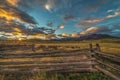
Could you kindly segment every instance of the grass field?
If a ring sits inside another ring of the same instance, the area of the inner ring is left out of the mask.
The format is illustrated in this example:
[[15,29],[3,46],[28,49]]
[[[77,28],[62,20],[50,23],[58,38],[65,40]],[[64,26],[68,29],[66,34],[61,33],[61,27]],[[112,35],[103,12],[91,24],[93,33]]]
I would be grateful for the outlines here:
[[[16,44],[29,44],[42,45],[40,44],[49,45],[59,45],[68,46],[66,45],[71,46],[78,46],[81,48],[79,49],[84,49],[89,48],[89,44],[92,43],[95,48],[95,44],[98,43],[99,43],[101,47],[101,51],[103,52],[115,54],[120,54],[120,39],[116,39],[112,38],[114,39],[106,39],[94,40],[90,40],[76,41],[61,41],[63,42],[55,41],[44,41],[36,40],[22,41],[0,41],[0,44],[13,44],[11,45]],[[67,48],[68,50],[70,49],[68,48]]]
[[[120,55],[120,39],[103,39],[99,40],[94,40],[78,41],[66,41],[62,42],[54,41],[46,41],[48,42],[35,40],[23,41],[0,41],[0,44],[6,44],[13,45],[20,44],[18,45],[23,44],[35,44],[36,46],[36,47],[40,45],[51,46],[51,45],[54,46],[62,46],[62,47],[55,49],[49,49],[48,52],[50,51],[53,52],[58,51],[62,51],[66,50],[64,51],[74,50],[87,49],[89,48],[89,44],[92,43],[94,48],[95,48],[96,43],[99,43],[101,47],[101,51],[106,53],[109,54],[113,54]],[[66,74],[60,73],[53,74],[55,73],[50,74],[52,73],[41,73],[33,74],[35,73],[31,74],[0,74],[0,80],[115,80],[101,73],[97,72],[94,73],[70,73]],[[11,61],[9,62],[20,61],[29,61],[32,59],[27,58],[23,60],[24,59],[21,58],[17,59],[4,59],[6,60],[0,59],[0,62],[7,62]],[[37,59],[33,58],[36,60],[47,60],[47,61],[51,60],[55,60],[62,59],[62,57],[58,57],[60,58],[43,58],[39,59],[38,57]],[[40,48],[36,49],[36,52],[43,52],[45,51]],[[7,51],[6,49],[7,54],[8,53],[11,52],[17,52],[17,50],[15,49],[13,50],[11,50]],[[22,51],[26,53],[27,51],[24,51],[24,50]],[[70,47],[70,46],[74,46],[75,47]],[[28,51],[28,52],[32,52],[30,51]]]

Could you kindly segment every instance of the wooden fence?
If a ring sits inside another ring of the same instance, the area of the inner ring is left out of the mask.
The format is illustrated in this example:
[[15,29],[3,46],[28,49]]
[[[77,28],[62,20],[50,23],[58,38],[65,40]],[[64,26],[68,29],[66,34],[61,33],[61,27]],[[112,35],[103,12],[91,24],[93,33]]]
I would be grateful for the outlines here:
[[[101,49],[99,43],[98,45],[97,43],[95,48],[93,48],[92,44],[89,44],[89,48],[88,49],[80,50],[63,51],[49,52],[45,52],[39,53],[41,52],[35,52],[35,45],[19,45],[19,47],[26,47],[32,50],[32,53],[28,54],[28,53],[21,54],[17,54],[1,53],[0,56],[0,72],[1,74],[5,73],[9,74],[7,73],[30,73],[47,72],[89,72],[94,72],[99,71],[115,79],[116,80],[120,80],[120,61],[120,56],[118,56],[101,52]],[[5,46],[3,44],[1,47],[0,45],[0,50],[3,50]],[[56,46],[51,46],[54,48],[56,48]],[[9,45],[9,47],[13,46],[14,45]],[[14,46],[17,47],[18,45]],[[62,46],[57,46],[60,47]],[[118,72],[117,74],[115,73]],[[73,47],[72,45],[71,47]],[[114,73],[113,71],[114,69]]]

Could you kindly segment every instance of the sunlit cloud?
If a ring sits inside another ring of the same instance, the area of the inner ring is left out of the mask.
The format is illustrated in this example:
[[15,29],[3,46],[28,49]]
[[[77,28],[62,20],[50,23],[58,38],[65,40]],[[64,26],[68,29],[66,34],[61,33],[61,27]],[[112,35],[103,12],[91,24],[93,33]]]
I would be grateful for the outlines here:
[[75,26],[82,28],[90,27],[91,26],[95,26],[95,25],[108,20],[112,18],[116,18],[116,17],[120,16],[120,12],[115,10],[113,11],[114,10],[108,10],[108,12],[112,12],[111,11],[113,12],[113,14],[109,14],[106,16],[102,18],[94,19],[95,18],[91,19],[92,18],[88,19],[80,20],[80,22]]
[[113,15],[109,15],[106,17],[107,19],[112,18],[119,16],[120,16],[120,12],[114,12],[114,14]]
[[88,19],[81,21],[85,23],[90,23],[90,24],[94,23],[98,23],[104,20],[102,19],[89,19],[87,20]]
[[64,33],[63,32],[62,37],[69,37],[70,35],[66,33]]
[[13,12],[9,12],[9,13],[6,11],[2,9],[0,9],[0,17],[6,18],[8,20],[14,20],[15,18],[14,16],[10,16],[13,15],[15,13]]
[[7,2],[13,6],[18,6],[18,4],[17,3],[21,0],[6,0]]
[[64,28],[64,24],[62,24],[58,27],[62,29]]
[[60,29],[64,29],[65,28],[65,24],[61,24],[54,30],[56,31]]
[[112,31],[113,30],[108,27],[102,26],[104,27],[92,27],[88,28],[85,30],[81,32],[80,31],[80,35],[86,35],[90,34],[103,33],[107,33]]
[[[33,17],[28,14],[25,12],[21,10],[17,7],[14,7],[8,4],[7,4],[6,0],[5,1],[1,2],[0,3],[0,18],[4,18],[8,20],[17,20],[23,22],[25,22],[29,24],[29,23],[36,24],[37,24]],[[16,5],[17,3],[18,0],[16,0],[16,3],[15,0],[13,0],[13,4],[15,2]],[[7,0],[9,4],[10,1],[12,5],[12,1],[11,0]]]
[[[0,32],[0,35],[3,36],[4,36],[5,39],[10,40],[20,40],[33,39],[48,39],[46,35],[47,34],[38,34],[32,35],[28,35],[18,32],[7,33],[5,32]],[[4,37],[2,37],[2,38],[3,38]]]
[[86,34],[90,34],[95,32],[100,28],[95,27],[91,27],[82,32],[80,32],[80,34],[85,35]]
[[2,9],[1,7],[0,12],[0,17],[4,18],[8,20],[16,20],[28,23],[32,23],[35,24],[37,23],[33,20],[34,19],[26,14],[26,13],[14,10],[15,9],[8,9],[10,10]]
[[72,36],[70,37],[74,37],[72,38],[77,37],[80,35],[78,33],[74,33],[70,35]]
[[18,28],[14,28],[12,29],[18,32],[22,32],[22,30]]
[[[101,26],[101,25],[108,28],[108,27],[114,29],[114,31],[112,32],[116,32],[119,33],[119,27],[113,26],[113,22],[115,22],[119,21],[120,15],[120,7],[118,4],[114,5],[115,2],[118,3],[120,2],[119,0],[117,1],[113,1],[113,2],[113,4],[111,0],[104,0],[98,1],[100,0],[94,0],[94,2],[83,0],[0,0],[0,32],[5,32],[4,33],[0,33],[0,36],[2,36],[2,38],[15,39],[32,39],[36,38],[49,39],[53,39],[59,37],[55,35],[57,35],[61,34],[62,37],[76,37],[80,35],[85,34],[99,33],[99,32],[103,33],[108,30],[110,32],[109,29],[107,29],[99,26]],[[116,27],[116,28],[112,28],[112,27]],[[112,34],[114,34],[113,33],[109,33]],[[111,23],[110,25],[108,24]]]

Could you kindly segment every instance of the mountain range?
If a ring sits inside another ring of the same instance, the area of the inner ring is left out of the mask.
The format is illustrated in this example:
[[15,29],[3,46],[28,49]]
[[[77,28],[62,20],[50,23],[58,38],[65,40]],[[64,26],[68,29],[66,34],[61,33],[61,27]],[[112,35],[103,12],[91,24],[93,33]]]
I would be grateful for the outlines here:
[[95,40],[100,39],[113,38],[120,38],[120,37],[113,36],[106,34],[91,34],[87,35],[82,35],[78,37],[67,37],[59,39],[56,40],[61,41],[67,41],[68,40],[73,41],[86,40]]

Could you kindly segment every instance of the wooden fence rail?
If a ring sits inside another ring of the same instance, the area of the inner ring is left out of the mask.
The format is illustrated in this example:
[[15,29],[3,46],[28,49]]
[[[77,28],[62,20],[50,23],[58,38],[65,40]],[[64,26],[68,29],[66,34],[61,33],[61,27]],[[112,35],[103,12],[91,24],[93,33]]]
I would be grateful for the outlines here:
[[[96,59],[95,62],[96,62],[100,65],[95,65],[94,68],[95,68],[99,71],[105,74],[106,75],[110,76],[111,77],[116,80],[120,80],[120,70],[119,71],[120,65],[120,60],[119,62],[120,58],[120,57],[115,55],[101,52],[101,49],[99,44],[96,44],[96,48],[92,49],[91,48],[89,49],[94,51],[90,51],[93,53],[91,54],[93,58],[94,57]],[[110,71],[109,71],[106,69],[99,67],[102,66],[103,66],[107,68],[111,68],[112,70],[116,70],[119,74],[117,75],[116,75]],[[110,65],[110,61],[111,62],[113,62],[111,64],[114,64],[118,66],[116,66]],[[109,64],[106,63],[108,63],[109,61]]]

